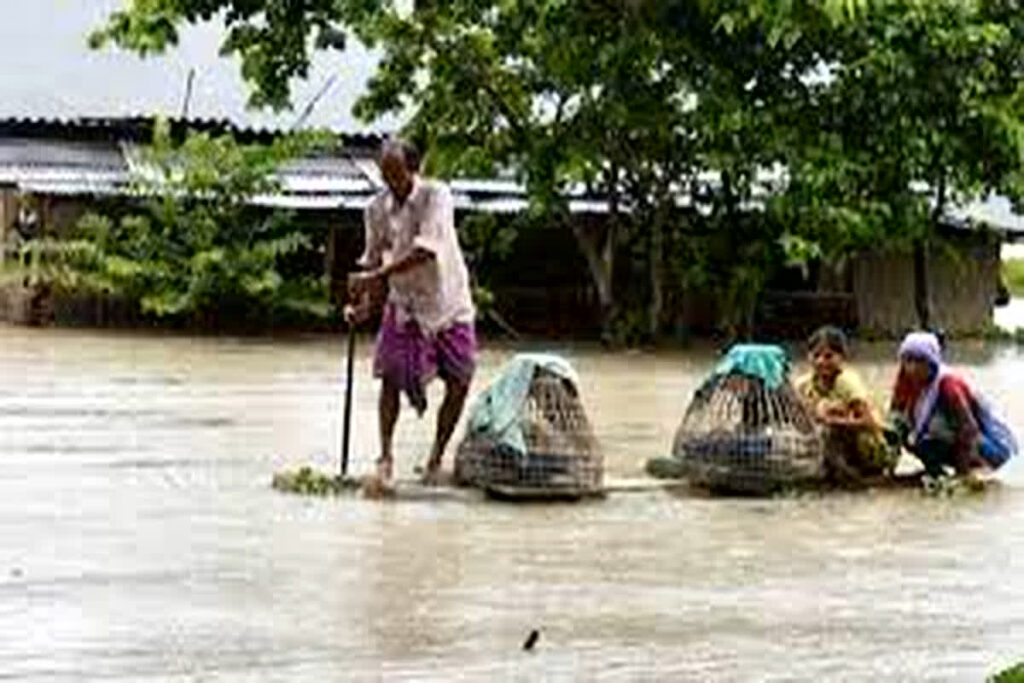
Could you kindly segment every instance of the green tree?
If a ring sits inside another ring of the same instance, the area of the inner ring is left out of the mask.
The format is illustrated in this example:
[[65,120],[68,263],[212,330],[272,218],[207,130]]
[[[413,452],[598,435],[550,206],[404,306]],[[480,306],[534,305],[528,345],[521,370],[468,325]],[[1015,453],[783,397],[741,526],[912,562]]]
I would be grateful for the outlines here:
[[[624,252],[645,265],[647,285],[626,277],[629,292],[643,291],[648,310],[644,327],[649,337],[661,330],[667,252],[683,259],[703,218],[685,207],[686,199],[700,197],[714,224],[730,230],[749,209],[758,184],[758,170],[783,157],[789,129],[778,119],[795,102],[807,101],[810,86],[802,76],[822,59],[832,18],[825,10],[804,12],[801,40],[774,39],[764,22],[734,20],[741,3],[643,2],[621,3],[542,2],[451,2],[431,4],[409,14],[384,13],[368,37],[379,40],[385,56],[357,110],[366,118],[411,107],[410,128],[433,143],[449,172],[491,173],[510,168],[521,174],[537,207],[564,224],[574,189],[583,188],[608,198],[610,216],[602,228],[571,221],[607,317],[614,316],[619,299],[616,261]],[[689,279],[667,283],[675,287],[689,285],[693,269],[670,268],[666,272]],[[737,263],[731,274],[747,281],[750,269]]]
[[[576,234],[608,322],[615,318],[623,290],[647,303],[645,330],[654,335],[661,325],[665,289],[712,281],[733,304],[749,308],[769,268],[779,259],[911,241],[919,253],[919,306],[922,322],[929,322],[923,254],[936,222],[948,204],[994,190],[1021,197],[1024,136],[1021,132],[1022,14],[1015,0],[633,0],[618,4],[573,0],[418,1],[413,9],[382,0],[134,0],[93,37],[96,45],[110,40],[145,54],[174,43],[178,26],[218,15],[228,30],[224,51],[239,55],[256,104],[287,105],[289,79],[306,74],[312,49],[343,46],[342,36],[352,33],[384,54],[356,111],[366,120],[395,111],[407,116],[409,130],[432,144],[434,168],[445,174],[513,172],[525,182],[536,211]],[[568,220],[570,201],[582,193],[606,197],[610,216],[601,226]],[[721,232],[735,232],[738,246],[722,264]],[[769,168],[782,169],[774,186],[757,180]],[[648,275],[644,284],[635,275],[637,262]]]
[[274,174],[278,167],[319,140],[315,136],[285,137],[269,146],[240,145],[230,137],[190,133],[181,145],[174,142],[166,122],[157,122],[151,146],[140,149],[130,191],[136,199],[108,214],[87,213],[72,235],[46,236],[25,242],[20,248],[30,280],[73,292],[91,291],[124,299],[148,316],[211,325],[243,323],[247,318],[268,315],[327,317],[329,309],[326,278],[307,272],[285,272],[286,260],[308,255],[313,246],[309,235],[296,228],[288,212],[262,210],[253,206],[253,199],[279,190]]
[[834,41],[841,48],[830,57],[827,80],[813,100],[796,112],[803,136],[792,145],[786,163],[791,175],[789,191],[775,202],[774,211],[796,232],[816,241],[832,254],[885,243],[913,248],[915,259],[915,300],[921,326],[932,323],[926,256],[937,226],[952,206],[1000,192],[1020,201],[1024,187],[1024,17],[1018,3],[1001,0],[936,0],[881,3],[855,20],[837,25]]
[[[302,53],[281,71],[243,54],[243,73],[254,85],[256,102],[284,103],[289,77],[304,74],[310,35],[318,31],[352,29],[365,42],[382,48],[384,57],[356,111],[367,120],[388,112],[409,113],[409,129],[434,149],[433,164],[442,174],[513,172],[526,183],[535,208],[553,224],[574,230],[608,322],[618,310],[617,259],[624,252],[648,263],[646,287],[627,279],[630,289],[642,289],[648,302],[647,332],[655,335],[661,323],[666,252],[679,251],[670,243],[684,238],[689,224],[679,206],[679,194],[699,190],[701,172],[723,169],[724,191],[711,193],[709,202],[733,217],[749,196],[755,170],[772,136],[757,134],[764,124],[762,95],[779,83],[803,88],[794,69],[769,76],[760,63],[768,53],[752,40],[762,30],[755,24],[725,32],[718,24],[738,3],[694,3],[472,2],[418,3],[415,11],[399,11],[390,3],[342,2],[308,7],[304,20],[284,22],[277,1],[245,2],[246,14],[238,13],[238,2],[136,1],[97,35],[96,43],[109,39],[144,53],[170,45],[176,25],[221,12],[229,33],[224,49],[239,52],[238,32],[251,36],[250,22],[263,22],[267,45],[276,45],[282,34]],[[610,217],[601,225],[569,221],[570,198],[579,192],[607,197]],[[778,50],[803,51],[805,43],[777,43]],[[757,90],[744,88],[753,73],[762,73]],[[772,70],[788,61],[779,56],[770,62]]]

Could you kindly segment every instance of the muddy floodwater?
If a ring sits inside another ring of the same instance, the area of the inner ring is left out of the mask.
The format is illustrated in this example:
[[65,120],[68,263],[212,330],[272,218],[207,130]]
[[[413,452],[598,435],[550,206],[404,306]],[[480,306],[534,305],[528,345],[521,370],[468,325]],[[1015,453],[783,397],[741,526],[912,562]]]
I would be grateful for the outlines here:
[[[16,680],[636,680],[978,680],[1024,655],[1024,468],[1016,461],[1001,472],[1002,485],[981,496],[941,499],[900,492],[779,500],[710,500],[659,493],[623,494],[595,503],[550,506],[424,501],[315,500],[279,494],[268,487],[274,470],[310,463],[333,469],[338,448],[343,340],[327,338],[269,341],[0,327],[0,678]],[[665,455],[689,397],[714,360],[712,350],[608,354],[594,347],[556,345],[528,347],[565,353],[581,373],[584,400],[606,452],[610,476],[635,476],[650,456]],[[955,359],[1005,410],[1019,431],[1024,429],[1024,355],[1014,346],[954,345]],[[369,346],[361,344],[357,366],[353,470],[367,470],[376,454],[375,388],[369,377]],[[398,469],[407,475],[426,455],[433,424],[406,411],[397,434]],[[858,366],[882,400],[893,377],[892,344],[858,348]],[[491,343],[482,356],[478,389],[517,348]],[[534,627],[542,630],[534,652],[521,651],[523,639]]]

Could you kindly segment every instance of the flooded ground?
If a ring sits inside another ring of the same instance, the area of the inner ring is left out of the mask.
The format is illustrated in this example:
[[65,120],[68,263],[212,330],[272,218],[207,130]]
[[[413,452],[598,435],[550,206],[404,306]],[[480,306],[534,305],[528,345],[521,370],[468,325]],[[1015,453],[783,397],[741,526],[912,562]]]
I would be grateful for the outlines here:
[[[631,494],[574,506],[312,500],[278,494],[268,487],[273,470],[311,462],[335,467],[343,345],[341,340],[253,341],[0,328],[0,676],[18,680],[376,680],[380,679],[493,680],[651,679],[672,680],[977,680],[1024,655],[1024,478],[1018,462],[1005,469],[1002,487],[976,498],[930,499],[908,492],[775,501],[687,499],[663,494]],[[689,396],[712,362],[711,350],[652,354],[604,354],[595,349],[554,347],[574,360],[582,376],[585,401],[606,450],[610,474],[637,474],[648,457],[665,454]],[[1024,428],[1024,356],[1014,347],[956,345],[956,359]],[[358,361],[353,469],[366,470],[375,455],[375,397],[364,345]],[[407,473],[424,456],[433,425],[405,413],[398,435],[399,468]],[[858,349],[860,367],[882,398],[892,378],[891,344]],[[480,383],[487,381],[515,348],[491,345],[483,355]],[[543,631],[536,651],[524,654],[519,644],[535,626]]]

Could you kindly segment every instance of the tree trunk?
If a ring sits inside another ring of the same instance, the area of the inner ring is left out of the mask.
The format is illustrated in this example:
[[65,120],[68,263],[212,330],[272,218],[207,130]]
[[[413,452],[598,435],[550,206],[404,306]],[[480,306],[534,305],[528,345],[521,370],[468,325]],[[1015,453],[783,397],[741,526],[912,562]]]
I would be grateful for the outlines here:
[[602,229],[591,230],[571,217],[569,219],[578,244],[584,256],[598,295],[600,310],[601,338],[606,344],[614,339],[614,320],[617,313],[617,307],[614,286],[614,275],[615,255],[618,237],[619,207],[619,167],[613,163],[605,180],[605,191],[609,203],[607,219]]
[[914,241],[913,254],[914,276],[914,299],[918,322],[920,329],[928,329],[931,325],[931,306],[929,286],[927,242],[923,239],[918,239]]
[[651,233],[649,257],[650,279],[650,299],[648,311],[648,336],[651,341],[656,341],[660,335],[661,329],[661,318],[663,307],[663,273],[664,251],[664,228],[660,219],[656,216],[651,225]]
[[[923,330],[930,329],[933,323],[928,257],[929,243],[928,238],[918,238],[914,243],[913,251],[914,273],[914,296],[919,328]],[[936,183],[936,200],[932,212],[930,230],[931,234],[936,234],[939,228],[944,214],[947,190],[945,174],[940,171]],[[940,159],[936,158],[935,167],[941,168]]]
[[615,219],[610,219],[604,230],[593,231],[573,220],[572,229],[586,261],[597,293],[601,312],[602,335],[607,338],[612,333],[611,326],[615,311],[615,295],[613,285],[615,229]]
[[[748,284],[741,281],[737,284],[735,278],[746,278],[741,267],[740,274],[733,274],[734,282],[729,286],[739,288],[729,293],[727,304],[730,309],[723,312],[725,318],[729,336],[736,340],[749,341],[753,334],[753,320],[756,300],[749,304],[747,294]],[[722,200],[726,221],[727,229],[732,230],[736,229],[738,221],[738,214],[737,207],[739,198],[733,193],[732,174],[727,170],[721,173],[722,193]],[[718,314],[722,317],[723,313]]]

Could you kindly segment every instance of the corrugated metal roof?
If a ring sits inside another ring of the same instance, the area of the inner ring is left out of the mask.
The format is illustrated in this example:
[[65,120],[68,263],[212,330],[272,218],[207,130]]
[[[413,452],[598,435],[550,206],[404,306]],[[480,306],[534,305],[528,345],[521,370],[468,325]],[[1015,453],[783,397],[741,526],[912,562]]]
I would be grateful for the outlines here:
[[520,212],[528,208],[528,202],[522,197],[507,197],[483,198],[475,199],[468,195],[461,193],[453,192],[453,202],[456,210],[473,210],[488,213],[507,214]]
[[[12,138],[77,142],[120,142],[143,143],[150,141],[157,117],[148,116],[104,117],[16,117],[0,118],[0,138]],[[230,134],[243,143],[267,143],[285,133],[272,128],[240,126],[227,119],[166,117],[173,136],[183,137],[186,130],[215,134]],[[377,150],[383,139],[381,135],[370,132],[359,133],[335,132],[340,141],[348,148],[362,150]]]
[[310,157],[293,160],[282,165],[280,169],[290,175],[310,177],[338,177],[365,178],[361,169],[347,156],[322,157]]
[[289,195],[260,195],[252,199],[252,204],[259,206],[297,210],[335,210],[343,207],[343,201],[337,195],[313,195],[309,196],[299,195]]
[[93,169],[68,169],[59,167],[0,165],[0,182],[15,183],[33,182],[69,185],[85,185],[90,186],[103,185],[118,186],[128,181],[129,177],[127,173],[115,170]]
[[359,193],[375,193],[377,187],[349,157],[318,157],[299,159],[281,166],[278,176],[285,190],[290,193],[340,193],[344,194]]
[[982,225],[1001,233],[1005,240],[1015,242],[1024,240],[1024,216],[1014,212],[1013,203],[1005,197],[994,195],[980,201],[972,202],[962,207],[954,207],[947,210],[945,216],[945,221],[949,226],[965,229],[971,229],[977,226]]
[[[69,122],[51,121],[0,121],[0,183],[12,185],[25,192],[60,195],[89,195],[108,196],[127,192],[131,175],[155,176],[142,158],[133,133],[139,127],[153,124],[150,120],[112,121],[99,120],[91,121],[74,120]],[[306,210],[363,209],[378,191],[381,183],[370,143],[354,150],[355,155],[321,156],[298,159],[283,166],[277,174],[283,188],[280,195],[258,197],[253,202],[259,205]],[[505,179],[456,179],[452,184],[456,208],[463,210],[491,211],[504,213],[521,211],[528,206],[522,185]],[[64,140],[60,136],[79,134],[84,130],[101,131],[100,139],[90,141]],[[32,137],[10,137],[12,131],[31,133]],[[573,202],[581,210],[591,210],[594,206]],[[206,122],[211,127],[221,126],[223,122]],[[373,139],[362,137],[359,142],[368,143]],[[49,133],[58,137],[37,137]]]
[[[12,185],[25,192],[64,196],[73,195],[108,196],[127,193],[131,175],[154,175],[140,156],[138,146],[131,142],[100,141],[82,142],[55,139],[4,138],[0,130],[0,183]],[[256,197],[253,203],[264,206],[304,210],[363,209],[378,191],[379,175],[367,172],[376,169],[373,159],[347,156],[320,156],[296,160],[283,166],[278,175],[282,188],[281,195]],[[521,211],[527,205],[522,188],[515,183],[472,179],[453,183],[456,207],[460,209],[505,212]]]
[[[132,173],[145,172],[144,164],[138,159],[137,148],[132,142],[122,143],[112,139],[84,141],[60,139],[4,136],[3,124],[0,120],[0,184],[12,185],[25,192],[60,195],[88,195],[107,196],[125,193]],[[279,176],[284,191],[278,197],[258,197],[255,204],[305,210],[363,209],[377,192],[381,183],[370,145],[356,150],[356,156],[326,156],[301,159],[284,165]],[[512,179],[458,178],[450,182],[456,209],[506,214],[524,211],[529,205],[524,186]],[[1013,239],[1024,239],[1024,216],[1014,213],[1011,203],[1005,197],[994,196],[947,211],[950,226],[965,228],[984,223]],[[587,196],[581,185],[570,192],[569,210],[574,213],[604,213],[608,211],[607,202],[600,197]],[[761,209],[771,189],[762,185],[745,206],[750,209]],[[704,211],[706,202],[695,201],[687,194],[679,193],[679,206]],[[785,175],[776,170],[760,174],[760,180],[767,185],[782,183]],[[717,174],[707,173],[700,178],[712,191],[720,181]],[[95,130],[117,126],[107,121],[96,121]],[[73,130],[81,130],[81,120],[69,124]],[[58,124],[43,122],[44,127]]]
[[279,181],[286,192],[302,194],[345,194],[360,193],[375,194],[377,189],[364,178],[354,178],[347,176],[311,176],[296,175],[286,172],[282,172],[278,174]]
[[126,163],[121,152],[115,144],[109,143],[80,142],[56,140],[37,140],[0,137],[0,166],[54,166],[91,169],[97,168],[127,170]]
[[128,165],[118,146],[112,143],[82,142],[59,140],[39,140],[0,137],[0,183],[13,185],[26,192],[61,194],[108,194],[116,192],[130,178]]
[[499,194],[504,193],[518,193],[522,192],[522,185],[514,180],[508,179],[466,178],[456,178],[451,181],[451,187],[453,191],[459,191],[467,193]]
[[94,185],[87,183],[77,183],[72,184],[29,180],[17,184],[20,192],[51,196],[67,196],[71,197],[90,196],[96,197],[107,196],[116,196],[121,194],[120,188],[100,184]]

